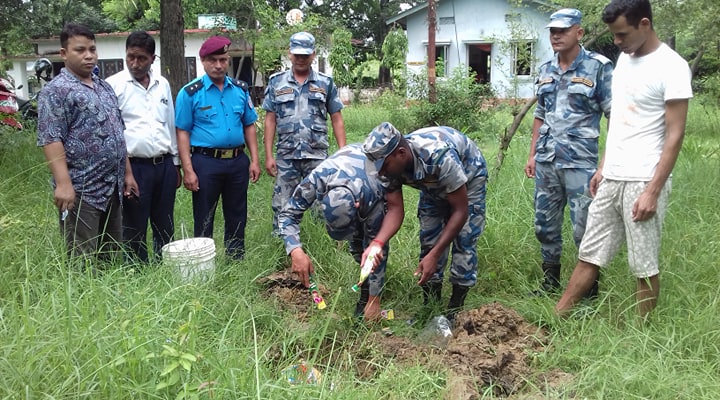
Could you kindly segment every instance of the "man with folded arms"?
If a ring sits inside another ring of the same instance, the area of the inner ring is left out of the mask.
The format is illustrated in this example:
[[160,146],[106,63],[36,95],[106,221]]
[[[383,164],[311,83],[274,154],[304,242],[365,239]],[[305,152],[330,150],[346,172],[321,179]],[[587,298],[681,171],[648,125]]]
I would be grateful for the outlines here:
[[[247,220],[247,190],[249,181],[256,182],[260,175],[256,129],[254,123],[258,118],[249,95],[247,83],[226,76],[230,60],[228,51],[231,41],[223,36],[212,36],[204,42],[200,49],[199,54],[206,74],[183,87],[177,95],[176,106],[176,126],[178,149],[183,171],[183,185],[193,193],[194,236],[199,237],[212,237],[214,225],[214,216],[218,201],[222,195],[225,224],[224,242],[227,256],[241,260],[245,251],[244,233]],[[247,146],[250,158],[244,153]]]

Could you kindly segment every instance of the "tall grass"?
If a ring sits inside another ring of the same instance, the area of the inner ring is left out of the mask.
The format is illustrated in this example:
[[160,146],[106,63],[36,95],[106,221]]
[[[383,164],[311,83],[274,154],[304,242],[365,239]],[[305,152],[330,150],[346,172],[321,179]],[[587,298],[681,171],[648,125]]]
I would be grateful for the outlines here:
[[[308,318],[300,318],[283,304],[266,295],[257,279],[289,265],[281,243],[270,235],[272,180],[266,175],[250,188],[246,260],[237,263],[218,256],[214,281],[185,284],[167,267],[152,264],[141,271],[118,266],[97,278],[67,267],[49,186],[49,174],[31,128],[21,132],[0,131],[0,363],[0,399],[131,399],[203,398],[226,399],[437,399],[446,395],[442,367],[396,365],[373,346],[369,329],[350,320],[356,298],[348,289],[358,274],[351,256],[324,233],[322,225],[307,217],[303,224],[303,240],[316,265],[318,280],[331,291],[326,312],[307,308]],[[560,321],[551,315],[555,299],[526,297],[539,280],[539,252],[532,228],[532,182],[521,172],[527,157],[529,134],[516,136],[501,171],[489,181],[487,228],[479,242],[480,270],[478,284],[469,294],[467,308],[498,300],[512,307],[532,323],[545,326],[551,333],[551,342],[544,353],[534,356],[537,372],[559,368],[575,376],[568,389],[559,395],[535,389],[534,397],[597,398],[720,399],[720,329],[720,281],[717,270],[720,253],[720,200],[715,192],[720,179],[720,144],[715,135],[720,126],[717,110],[693,103],[684,147],[674,172],[670,209],[666,219],[662,251],[662,288],[659,306],[648,323],[640,324],[634,308],[634,283],[622,254],[602,274],[600,300],[580,307],[570,319]],[[417,264],[416,192],[405,189],[407,215],[400,233],[392,240],[384,307],[396,310],[397,320],[385,322],[399,335],[413,336],[416,332],[402,321],[420,310],[421,297],[412,274]],[[343,111],[350,142],[360,142],[376,124],[391,118],[388,110],[370,106],[352,106]],[[314,364],[323,372],[322,385],[289,386],[279,372],[302,359]],[[481,132],[472,133],[492,164],[500,131],[510,120],[500,109]],[[180,189],[176,206],[177,237],[192,235],[190,193]],[[562,273],[567,280],[577,252],[567,234]],[[221,222],[215,237],[222,238]]]

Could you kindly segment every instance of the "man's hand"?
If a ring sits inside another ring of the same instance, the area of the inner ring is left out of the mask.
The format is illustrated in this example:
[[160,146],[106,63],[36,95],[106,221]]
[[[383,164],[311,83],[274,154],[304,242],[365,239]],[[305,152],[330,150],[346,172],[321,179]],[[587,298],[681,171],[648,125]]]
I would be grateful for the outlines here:
[[261,172],[259,162],[251,162],[249,169],[249,173],[250,179],[252,183],[256,183],[259,180]]
[[192,171],[185,171],[183,178],[183,182],[186,189],[195,192],[199,190],[199,183],[197,175]]
[[58,184],[54,191],[54,201],[57,208],[61,211],[68,210],[72,210],[74,207],[76,194],[74,188],[72,184],[68,184],[64,185]]
[[361,258],[360,267],[364,266],[365,261],[369,254],[376,254],[373,262],[373,272],[379,265],[384,258],[383,249],[378,242],[372,241],[368,246],[363,252]]
[[307,254],[299,247],[292,250],[290,254],[291,259],[292,271],[297,274],[300,280],[306,288],[310,286],[309,274],[314,273],[314,268],[311,260]]
[[277,173],[277,168],[275,158],[270,155],[266,155],[265,167],[266,171],[270,176],[275,177]]
[[656,214],[657,208],[657,201],[658,197],[654,195],[650,194],[645,190],[638,198],[633,205],[632,212],[632,218],[634,222],[639,222],[647,220],[651,218]]
[[533,156],[529,158],[525,166],[524,171],[527,178],[535,178],[536,166],[536,162]]
[[419,265],[414,274],[415,277],[420,276],[418,283],[420,286],[427,282],[433,275],[437,271],[437,267],[438,257],[434,255],[431,250],[420,262]]
[[589,189],[590,195],[594,198],[597,192],[597,190],[603,178],[602,171],[602,169],[598,169],[591,179],[589,185]]

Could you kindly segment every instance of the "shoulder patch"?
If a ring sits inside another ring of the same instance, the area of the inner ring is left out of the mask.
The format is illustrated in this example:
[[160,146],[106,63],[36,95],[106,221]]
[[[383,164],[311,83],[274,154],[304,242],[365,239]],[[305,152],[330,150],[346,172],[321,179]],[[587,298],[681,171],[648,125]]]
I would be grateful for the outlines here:
[[540,85],[541,85],[554,82],[554,78],[550,77],[542,79],[538,79],[537,84]]
[[188,95],[192,96],[203,87],[203,85],[202,80],[198,80],[185,87],[185,91],[186,91]]
[[269,78],[271,79],[282,74],[286,72],[287,71],[280,71],[273,73]]
[[241,80],[232,78],[231,80],[232,84],[241,88],[245,91],[248,91],[248,84],[245,82]]
[[589,87],[594,87],[595,85],[593,81],[589,79],[582,77],[573,77],[572,79],[571,77],[571,82],[576,83],[580,83],[585,85]]
[[604,55],[594,52],[590,52],[589,57],[600,62],[600,63],[605,64],[611,63],[611,60],[604,56]]

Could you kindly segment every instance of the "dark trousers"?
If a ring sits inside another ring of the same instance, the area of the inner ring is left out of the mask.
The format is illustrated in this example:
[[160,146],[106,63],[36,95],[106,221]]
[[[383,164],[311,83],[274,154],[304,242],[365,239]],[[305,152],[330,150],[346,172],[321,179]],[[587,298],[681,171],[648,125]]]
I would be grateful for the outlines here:
[[247,192],[249,181],[249,158],[243,153],[234,158],[221,159],[195,153],[191,156],[193,168],[198,178],[199,190],[193,193],[194,235],[198,237],[212,237],[214,228],[214,217],[219,199],[222,197],[222,207],[225,223],[224,242],[228,256],[238,259],[243,257],[245,249],[245,229],[247,221]]
[[172,240],[174,232],[174,207],[178,175],[177,169],[174,165],[171,157],[166,157],[161,163],[154,163],[149,159],[131,159],[133,174],[139,188],[140,194],[139,198],[125,198],[123,206],[123,238],[129,255],[137,260],[145,263],[149,262],[147,239],[147,229],[149,220],[152,232],[153,250],[156,259],[160,258],[162,247]]
[[120,204],[119,195],[116,189],[110,199],[107,209],[103,211],[93,207],[84,202],[82,198],[82,193],[77,192],[74,208],[70,210],[64,220],[59,214],[60,229],[66,241],[68,254],[71,260],[99,258],[103,260],[112,262],[120,253],[122,215],[120,211]]

